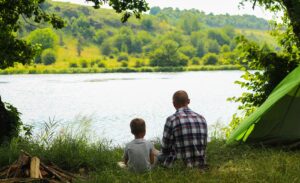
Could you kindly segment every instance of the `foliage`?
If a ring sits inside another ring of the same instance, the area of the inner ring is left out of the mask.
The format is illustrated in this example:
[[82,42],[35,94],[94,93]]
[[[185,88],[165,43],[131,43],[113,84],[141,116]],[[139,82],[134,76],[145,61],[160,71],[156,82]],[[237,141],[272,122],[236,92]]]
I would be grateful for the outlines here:
[[124,1],[116,0],[86,0],[89,1],[94,2],[94,8],[101,8],[99,7],[106,3],[107,3],[118,13],[123,13],[122,19],[121,20],[122,22],[126,22],[131,15],[134,14],[136,18],[140,18],[141,14],[141,13],[145,12],[149,9],[148,5],[145,0],[134,1],[128,0],[122,0]]
[[54,31],[52,29],[48,28],[43,28],[45,29],[37,29],[33,31],[29,34],[28,38],[27,38],[29,42],[33,45],[39,44],[38,45],[40,46],[41,50],[42,51],[49,48],[54,48],[58,43],[58,37]]
[[257,70],[255,71],[247,71],[241,76],[244,81],[237,81],[235,82],[248,91],[244,93],[239,97],[233,97],[228,100],[240,103],[239,110],[243,111],[242,116],[234,115],[232,121],[230,125],[230,129],[234,129],[241,122],[243,118],[251,114],[255,108],[260,106],[264,102],[274,89],[284,77],[288,75],[300,62],[300,53],[297,49],[292,52],[285,51],[281,52],[273,51],[267,45],[260,46],[255,43],[248,40],[243,37],[238,38],[239,45],[238,47],[243,54],[241,58],[243,63],[247,63],[247,67],[252,70]]
[[214,65],[218,62],[218,58],[216,54],[212,53],[210,53],[206,55],[203,57],[204,62],[203,60],[203,64],[205,65]]
[[[293,182],[298,179],[300,168],[299,163],[294,163],[300,161],[299,151],[295,151],[278,149],[271,149],[263,147],[254,147],[245,145],[235,146],[227,146],[224,140],[214,139],[208,143],[206,154],[207,154],[207,161],[209,165],[209,169],[205,172],[194,169],[187,168],[179,161],[171,168],[164,168],[157,166],[152,171],[141,174],[134,174],[125,169],[121,169],[117,166],[117,162],[122,160],[123,148],[119,146],[113,147],[108,140],[95,140],[93,143],[88,140],[86,135],[82,135],[81,131],[73,133],[64,129],[61,133],[57,133],[49,142],[47,146],[42,146],[35,137],[26,140],[21,138],[14,139],[10,144],[0,146],[0,167],[8,165],[17,159],[21,149],[30,153],[31,155],[40,157],[42,161],[54,163],[63,169],[77,174],[82,167],[89,174],[83,179],[76,180],[75,182],[151,182],[236,182],[272,182],[275,180],[279,182]],[[82,134],[90,134],[89,130],[88,132]],[[159,143],[154,145],[158,147]]]
[[3,103],[0,96],[0,144],[2,144],[5,142],[9,142],[12,138],[17,137],[18,137],[20,130],[21,132],[21,127],[22,123],[20,119],[20,112],[12,105],[7,103]]
[[[253,9],[258,4],[266,9],[276,13],[281,11],[285,12],[281,23],[274,23],[274,28],[273,35],[277,37],[280,46],[282,50],[278,51],[271,50],[267,45],[260,46],[242,37],[238,38],[239,45],[238,48],[243,54],[241,63],[247,63],[249,69],[258,70],[253,72],[246,71],[242,78],[245,80],[235,82],[247,90],[239,97],[233,97],[228,100],[240,103],[239,109],[243,113],[240,115],[234,115],[229,128],[229,132],[237,127],[243,119],[254,111],[256,107],[260,106],[267,98],[280,81],[294,69],[300,62],[300,54],[299,50],[300,46],[300,16],[298,12],[300,11],[300,2],[296,0],[283,0],[285,1],[277,0],[273,1],[265,0],[242,0],[241,2],[242,6],[244,2],[253,2]],[[281,30],[285,27],[284,31]]]
[[178,51],[179,47],[179,46],[175,41],[167,40],[168,41],[164,41],[161,46],[154,51],[150,58],[150,65],[153,66],[163,66],[161,67],[170,66],[186,66],[188,61],[188,58],[184,55]]
[[244,2],[249,2],[253,3],[253,9],[257,4],[272,12],[276,13],[282,11],[284,12],[284,16],[282,18],[283,21],[286,25],[288,27],[292,30],[295,37],[290,39],[293,39],[298,46],[299,48],[300,44],[300,13],[299,15],[300,7],[300,2],[297,0],[276,0],[272,1],[268,0],[242,0],[241,2],[242,6]]
[[64,22],[59,18],[56,15],[48,13],[42,10],[41,6],[46,0],[32,1],[18,1],[4,0],[0,2],[0,55],[1,59],[0,64],[0,68],[5,68],[13,65],[13,62],[19,62],[24,64],[30,62],[34,56],[36,48],[32,46],[25,41],[17,37],[15,33],[20,29],[20,23],[19,19],[22,17],[25,21],[33,21],[37,23],[46,22],[50,22],[54,28],[60,28],[64,26]]
[[[156,15],[144,15],[142,20],[131,19],[127,22],[123,24],[119,21],[120,16],[111,10],[104,9],[96,10],[91,7],[81,7],[75,4],[56,2],[48,2],[47,6],[43,6],[43,11],[56,14],[62,17],[67,24],[67,28],[57,31],[51,28],[52,33],[59,35],[60,44],[56,41],[54,46],[57,53],[57,58],[53,68],[39,70],[29,67],[31,71],[16,71],[21,72],[39,73],[55,71],[75,72],[73,62],[78,64],[78,68],[82,68],[79,62],[81,58],[90,63],[86,68],[92,67],[98,64],[92,64],[93,60],[106,57],[103,63],[106,68],[114,68],[121,67],[121,63],[117,61],[120,54],[128,54],[128,67],[134,67],[137,60],[144,66],[157,66],[154,62],[154,55],[158,56],[160,51],[167,50],[163,47],[164,42],[174,41],[178,46],[178,50],[173,55],[173,61],[168,62],[168,59],[160,59],[159,64],[165,67],[174,66],[186,66],[193,65],[192,58],[197,57],[201,58],[210,52],[216,53],[219,59],[216,65],[233,65],[238,63],[237,61],[238,54],[230,54],[228,51],[228,45],[230,50],[235,52],[236,46],[233,37],[239,34],[244,34],[245,36],[257,41],[265,41],[272,47],[276,46],[273,40],[260,30],[240,30],[236,28],[240,26],[231,27],[229,26],[207,24],[215,21],[215,17],[223,18],[222,22],[230,22],[234,17],[208,14],[194,10],[183,10],[168,8],[160,9]],[[22,26],[16,33],[20,37],[26,38],[35,32],[41,31],[41,27],[35,27],[23,20],[19,20]],[[234,20],[238,21],[239,25],[246,24],[249,17],[243,16],[237,16]],[[38,65],[42,62],[41,55],[42,49],[34,54],[36,54],[34,62]],[[251,19],[254,24],[259,24],[260,19],[253,17]],[[259,25],[251,27],[257,29],[261,29]],[[79,72],[86,72],[84,68]],[[8,69],[7,73],[13,69]]]
[[128,61],[128,54],[126,53],[120,53],[117,59],[117,61],[120,61],[118,62],[123,61]]
[[56,54],[54,50],[50,49],[47,49],[42,52],[42,56],[41,56],[43,64],[45,65],[49,65],[53,64],[56,60]]

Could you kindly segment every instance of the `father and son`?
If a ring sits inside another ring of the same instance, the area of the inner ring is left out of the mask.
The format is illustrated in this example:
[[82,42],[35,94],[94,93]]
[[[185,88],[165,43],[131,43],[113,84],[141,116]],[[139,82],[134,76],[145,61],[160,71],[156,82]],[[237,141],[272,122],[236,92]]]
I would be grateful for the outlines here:
[[130,124],[131,132],[134,135],[135,139],[128,143],[125,148],[124,155],[124,162],[119,162],[119,166],[128,168],[130,171],[137,172],[143,172],[151,170],[153,166],[158,164],[167,167],[171,167],[175,160],[181,160],[188,167],[194,167],[202,169],[206,167],[205,151],[207,143],[207,125],[204,117],[192,111],[188,106],[190,102],[187,92],[180,90],[174,93],[173,98],[173,106],[177,109],[175,113],[167,118],[164,128],[162,142],[160,151],[156,150],[152,143],[144,139],[146,128],[145,121],[140,118],[133,119]]

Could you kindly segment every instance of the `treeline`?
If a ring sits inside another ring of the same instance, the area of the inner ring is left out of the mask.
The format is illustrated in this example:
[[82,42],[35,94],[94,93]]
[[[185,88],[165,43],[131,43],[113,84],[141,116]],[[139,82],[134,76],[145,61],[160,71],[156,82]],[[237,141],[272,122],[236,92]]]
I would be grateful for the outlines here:
[[222,27],[227,26],[231,26],[236,28],[247,29],[254,29],[267,30],[270,28],[268,23],[265,19],[257,17],[253,15],[231,15],[227,14],[223,15],[215,15],[212,13],[207,14],[204,12],[196,9],[186,10],[182,10],[170,8],[165,8],[161,9],[160,7],[152,7],[149,14],[157,16],[161,20],[165,20],[176,26],[179,25],[183,25],[186,27],[192,26],[192,23],[196,25],[195,27],[199,26]]
[[[170,8],[161,9],[158,7],[151,8],[149,15],[144,15],[141,20],[132,18],[128,22],[123,24],[120,20],[121,16],[108,9],[104,9],[96,10],[91,7],[57,2],[48,2],[43,5],[44,11],[55,13],[63,17],[66,22],[66,27],[61,30],[54,30],[46,27],[37,27],[24,21],[23,27],[19,32],[19,36],[25,39],[39,47],[39,51],[34,61],[35,64],[42,64],[46,65],[55,64],[61,67],[132,67],[155,66],[163,67],[201,65],[234,65],[238,63],[237,56],[235,37],[242,33],[246,35],[244,31],[251,32],[247,29],[256,29],[261,33],[257,35],[249,32],[249,37],[254,40],[260,40],[260,35],[267,34],[262,31],[268,28],[269,24],[266,20],[248,15],[238,16],[206,14],[197,10],[182,10]],[[98,49],[92,51],[92,47]],[[241,30],[241,28],[248,28],[245,30]],[[84,53],[90,54],[87,57]],[[64,57],[67,52],[68,56]]]

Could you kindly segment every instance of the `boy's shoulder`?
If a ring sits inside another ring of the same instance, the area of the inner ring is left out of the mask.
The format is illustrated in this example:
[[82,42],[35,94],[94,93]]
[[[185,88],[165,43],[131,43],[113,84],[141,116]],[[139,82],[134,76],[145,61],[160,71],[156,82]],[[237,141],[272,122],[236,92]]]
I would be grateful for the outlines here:
[[152,142],[145,139],[135,139],[129,142],[125,145],[125,148],[127,148],[134,145],[143,144],[147,144],[147,146],[152,146],[153,145]]

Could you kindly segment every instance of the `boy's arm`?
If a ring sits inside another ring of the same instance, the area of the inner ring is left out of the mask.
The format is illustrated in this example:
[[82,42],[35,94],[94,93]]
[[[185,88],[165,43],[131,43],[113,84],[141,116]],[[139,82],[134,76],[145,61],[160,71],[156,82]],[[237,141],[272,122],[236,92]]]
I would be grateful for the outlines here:
[[155,156],[154,149],[151,149],[150,154],[150,164],[154,164]]

